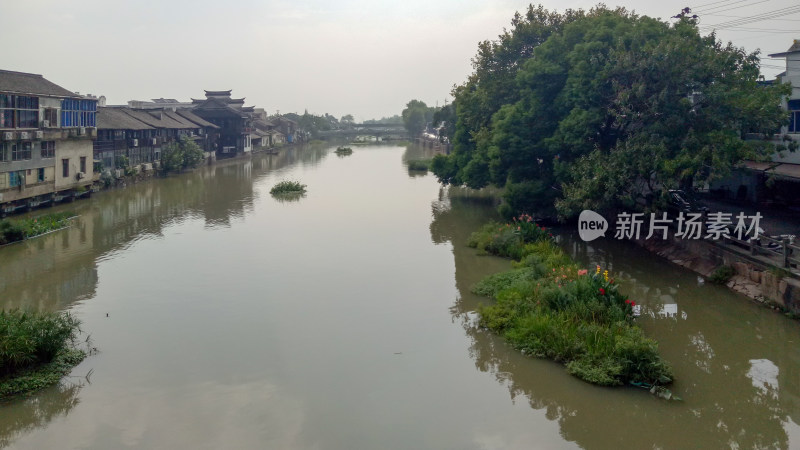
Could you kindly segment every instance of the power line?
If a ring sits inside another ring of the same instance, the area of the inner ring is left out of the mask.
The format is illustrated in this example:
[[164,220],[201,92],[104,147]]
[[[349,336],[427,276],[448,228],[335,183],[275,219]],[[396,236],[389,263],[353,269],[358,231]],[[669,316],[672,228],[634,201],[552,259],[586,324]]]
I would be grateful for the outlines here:
[[770,1],[771,0],[761,0],[756,2],[743,5],[731,8],[727,7],[732,5],[746,2],[747,0],[738,0],[727,4],[715,7],[706,10],[692,11],[695,13],[706,13],[710,11],[720,10],[716,12],[723,12],[742,8],[753,5]]
[[704,26],[702,28],[720,29],[740,26],[760,21],[784,16],[793,14],[800,13],[800,5],[797,6],[789,7],[767,12],[765,13],[759,14],[746,18],[732,20],[710,25]]
[[[746,19],[750,17],[748,16],[743,16],[727,15],[712,13],[708,13],[704,15],[712,16],[725,17],[729,18]],[[768,20],[782,21],[793,22],[800,22],[800,19],[786,19],[777,18],[773,19],[765,19]]]

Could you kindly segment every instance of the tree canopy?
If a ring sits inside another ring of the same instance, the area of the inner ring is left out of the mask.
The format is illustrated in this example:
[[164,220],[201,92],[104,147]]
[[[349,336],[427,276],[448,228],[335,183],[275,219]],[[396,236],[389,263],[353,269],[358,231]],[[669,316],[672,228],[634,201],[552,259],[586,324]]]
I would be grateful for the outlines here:
[[411,100],[406,106],[401,115],[403,120],[404,125],[407,130],[412,136],[416,136],[422,133],[433,119],[435,108],[427,106],[424,102],[417,100]]
[[787,92],[785,86],[758,86],[759,55],[719,42],[714,35],[701,36],[692,18],[681,18],[673,25],[619,8],[613,10],[600,6],[587,12],[569,10],[561,14],[530,6],[525,16],[515,15],[511,31],[506,31],[498,41],[481,43],[473,63],[475,70],[466,83],[454,89],[456,119],[453,154],[436,158],[431,167],[441,182],[480,188],[489,184],[507,187],[504,208],[506,213],[557,211],[563,218],[574,215],[586,208],[599,209],[632,205],[661,189],[703,182],[725,175],[743,158],[760,158],[775,150],[768,145],[752,145],[742,139],[746,132],[772,133],[787,116],[780,108],[780,97]]

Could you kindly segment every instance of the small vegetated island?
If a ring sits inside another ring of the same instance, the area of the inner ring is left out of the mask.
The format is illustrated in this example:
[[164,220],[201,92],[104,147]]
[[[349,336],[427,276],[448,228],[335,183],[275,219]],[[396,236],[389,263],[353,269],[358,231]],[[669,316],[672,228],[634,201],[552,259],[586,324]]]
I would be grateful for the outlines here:
[[421,160],[412,160],[408,162],[408,170],[418,172],[427,172],[430,167],[431,160],[419,159]]
[[306,185],[296,181],[284,180],[274,185],[270,191],[270,194],[277,199],[281,201],[296,200],[304,196],[306,192]]
[[350,147],[339,146],[335,151],[338,157],[339,156],[347,156],[352,155],[353,151]]
[[23,394],[30,393],[58,383],[72,368],[83,360],[87,354],[76,346],[76,339],[80,333],[80,321],[67,312],[27,312],[16,310],[0,311],[0,400]]
[[657,342],[647,337],[634,321],[636,302],[620,292],[614,280],[604,268],[581,269],[556,245],[549,230],[536,224],[529,215],[521,215],[508,224],[489,223],[470,237],[468,245],[488,253],[514,259],[513,270],[489,276],[473,287],[476,294],[493,298],[496,302],[479,308],[480,325],[501,335],[523,353],[564,363],[569,373],[588,382],[605,386],[629,384],[649,388],[651,392],[665,398],[674,398],[665,387],[673,381],[672,367],[659,356]]

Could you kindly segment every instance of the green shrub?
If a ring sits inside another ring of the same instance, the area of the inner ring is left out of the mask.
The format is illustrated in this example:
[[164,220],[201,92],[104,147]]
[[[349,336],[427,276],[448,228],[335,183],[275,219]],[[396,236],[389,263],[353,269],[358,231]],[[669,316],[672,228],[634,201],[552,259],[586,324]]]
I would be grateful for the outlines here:
[[728,282],[735,274],[735,270],[732,266],[724,265],[716,269],[709,277],[709,281],[716,284],[724,284]]
[[290,194],[301,194],[306,192],[306,185],[300,183],[296,181],[292,181],[284,180],[274,185],[270,191],[271,195]]

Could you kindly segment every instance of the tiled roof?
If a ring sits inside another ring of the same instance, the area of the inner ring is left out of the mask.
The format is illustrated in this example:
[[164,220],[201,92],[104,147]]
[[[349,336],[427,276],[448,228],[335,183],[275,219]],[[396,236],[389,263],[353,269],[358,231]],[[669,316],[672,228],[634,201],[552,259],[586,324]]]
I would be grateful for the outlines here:
[[177,114],[202,127],[219,128],[218,126],[212,123],[207,121],[188,110],[183,109],[175,111]]
[[8,92],[18,94],[27,94],[58,97],[80,98],[82,97],[43,78],[42,75],[28,73],[0,70],[0,92]]
[[152,129],[154,128],[137,119],[125,113],[126,108],[104,107],[97,107],[97,129],[103,129],[126,130],[141,130]]
[[[161,115],[161,117],[156,117],[148,112],[126,108],[123,108],[124,112],[132,117],[141,121],[153,127],[158,128],[183,129],[185,128],[184,124],[170,118],[165,114]],[[164,112],[157,110],[149,110],[156,114]]]

